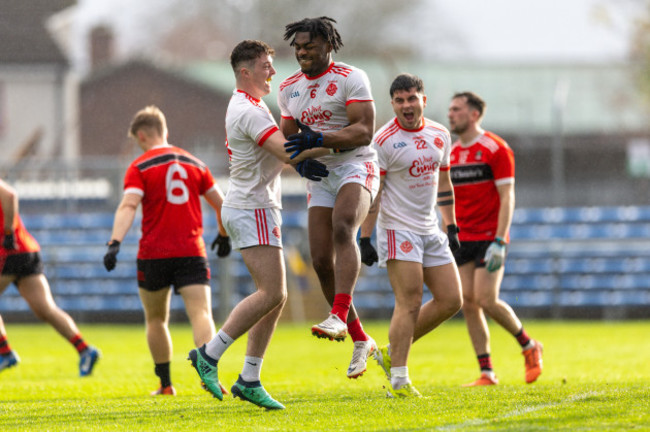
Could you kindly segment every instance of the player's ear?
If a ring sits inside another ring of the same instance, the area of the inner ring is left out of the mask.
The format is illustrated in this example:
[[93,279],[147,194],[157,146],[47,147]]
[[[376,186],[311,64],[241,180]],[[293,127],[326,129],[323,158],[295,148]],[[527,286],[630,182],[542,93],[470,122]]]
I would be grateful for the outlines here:
[[423,103],[423,107],[426,107],[427,105],[427,96],[425,95],[422,96]]

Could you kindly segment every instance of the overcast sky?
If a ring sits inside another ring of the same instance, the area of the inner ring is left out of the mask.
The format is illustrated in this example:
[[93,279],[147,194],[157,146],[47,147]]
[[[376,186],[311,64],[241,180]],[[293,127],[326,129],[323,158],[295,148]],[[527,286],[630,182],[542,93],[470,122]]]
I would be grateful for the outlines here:
[[[538,61],[576,61],[580,62],[619,61],[626,58],[632,17],[642,0],[550,0],[542,1],[520,0],[427,0],[439,16],[442,15],[447,28],[453,29],[451,37],[463,41],[447,50],[439,48],[438,52],[449,60]],[[74,63],[84,68],[87,60],[85,39],[91,26],[100,23],[110,23],[117,33],[118,54],[127,55],[132,50],[140,50],[147,41],[148,34],[142,31],[144,20],[151,19],[149,11],[154,4],[160,6],[163,0],[80,0],[76,15]],[[427,40],[427,34],[417,34],[414,38]],[[409,23],[402,23],[405,31],[409,31]]]

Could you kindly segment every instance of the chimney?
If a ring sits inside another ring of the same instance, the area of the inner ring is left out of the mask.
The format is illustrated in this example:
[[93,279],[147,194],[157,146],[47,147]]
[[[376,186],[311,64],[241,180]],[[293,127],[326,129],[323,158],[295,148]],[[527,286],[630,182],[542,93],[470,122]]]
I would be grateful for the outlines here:
[[109,26],[105,25],[100,25],[93,28],[90,35],[91,65],[91,70],[95,71],[110,64],[113,58],[113,33]]

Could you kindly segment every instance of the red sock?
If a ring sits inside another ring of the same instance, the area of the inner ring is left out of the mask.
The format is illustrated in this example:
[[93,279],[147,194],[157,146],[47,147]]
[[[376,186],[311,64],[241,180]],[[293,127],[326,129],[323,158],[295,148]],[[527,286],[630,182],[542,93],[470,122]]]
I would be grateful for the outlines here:
[[79,353],[80,353],[85,350],[88,346],[84,340],[83,339],[80,333],[76,334],[76,335],[69,339],[69,342],[73,344]]
[[331,313],[336,315],[346,324],[350,307],[352,300],[352,296],[344,293],[340,293],[335,295],[335,296]]
[[352,338],[353,342],[360,341],[366,341],[369,339],[368,335],[364,331],[362,325],[358,317],[352,322],[348,324],[348,332]]
[[522,327],[521,331],[515,335],[516,338],[521,347],[523,347],[526,345],[530,342],[530,338]]
[[11,348],[8,342],[6,335],[0,335],[0,355],[5,355],[10,353],[11,352]]

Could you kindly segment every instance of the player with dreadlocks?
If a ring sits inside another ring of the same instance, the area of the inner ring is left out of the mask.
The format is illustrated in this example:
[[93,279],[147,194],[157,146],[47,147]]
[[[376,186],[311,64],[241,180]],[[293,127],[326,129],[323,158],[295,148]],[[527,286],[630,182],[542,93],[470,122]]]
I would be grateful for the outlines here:
[[358,231],[380,186],[376,151],[370,145],[375,127],[375,109],[368,78],[364,71],[332,59],[332,51],[337,52],[343,45],[341,37],[334,25],[335,19],[324,17],[308,18],[286,25],[284,37],[294,49],[300,68],[280,84],[278,99],[281,112],[280,128],[289,141],[284,145],[293,157],[310,148],[318,147],[329,148],[331,153],[316,159],[327,166],[330,175],[319,182],[307,181],[308,225],[310,247],[314,268],[318,276],[324,296],[332,307],[330,314],[323,322],[312,327],[312,333],[317,337],[340,341],[349,333],[354,343],[353,356],[346,376],[356,378],[365,372],[368,357],[378,349],[375,341],[365,333],[352,302],[352,295],[360,270],[361,259],[356,240]]

